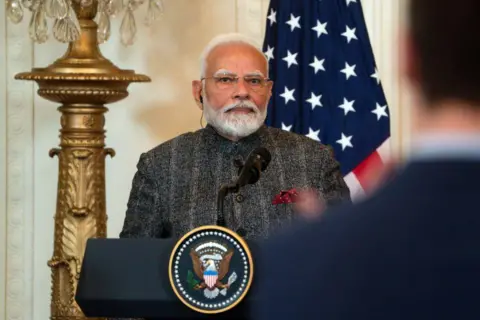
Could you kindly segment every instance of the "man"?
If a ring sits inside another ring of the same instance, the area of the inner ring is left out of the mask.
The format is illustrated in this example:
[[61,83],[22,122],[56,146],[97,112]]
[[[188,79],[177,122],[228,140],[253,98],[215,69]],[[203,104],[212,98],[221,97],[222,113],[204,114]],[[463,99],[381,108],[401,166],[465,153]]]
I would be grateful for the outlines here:
[[373,196],[353,206],[324,212],[321,218],[273,239],[265,247],[262,266],[256,274],[261,304],[256,307],[255,317],[262,320],[279,319],[366,320],[383,319],[480,319],[479,297],[480,277],[480,210],[478,206],[480,191],[480,67],[480,42],[472,38],[471,31],[480,29],[480,0],[460,0],[453,3],[446,0],[411,0],[409,9],[410,21],[404,36],[403,49],[404,72],[418,98],[414,108],[414,142],[410,157]]
[[218,36],[210,42],[203,53],[201,62],[201,79],[192,82],[193,96],[204,115],[208,126],[195,132],[183,134],[141,155],[133,183],[124,225],[120,237],[179,237],[199,226],[217,224],[217,194],[221,186],[232,182],[237,178],[239,170],[253,149],[264,146],[271,153],[272,159],[257,183],[247,185],[235,194],[230,194],[225,198],[224,209],[226,226],[248,239],[263,238],[290,222],[294,216],[293,204],[271,204],[274,197],[283,191],[313,189],[329,204],[350,200],[349,191],[341,175],[339,165],[327,148],[306,137],[264,126],[272,85],[268,77],[268,62],[261,49],[247,38],[236,34]]

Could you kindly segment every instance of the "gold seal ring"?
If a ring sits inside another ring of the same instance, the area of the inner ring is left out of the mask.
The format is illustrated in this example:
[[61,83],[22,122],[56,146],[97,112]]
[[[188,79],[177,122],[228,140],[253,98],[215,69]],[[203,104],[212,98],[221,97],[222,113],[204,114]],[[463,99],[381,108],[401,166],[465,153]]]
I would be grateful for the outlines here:
[[229,310],[235,307],[244,299],[250,288],[253,279],[254,269],[252,254],[245,240],[232,230],[214,225],[209,225],[196,228],[184,235],[175,245],[170,256],[168,272],[171,286],[175,294],[181,302],[194,311],[206,314],[218,314]]

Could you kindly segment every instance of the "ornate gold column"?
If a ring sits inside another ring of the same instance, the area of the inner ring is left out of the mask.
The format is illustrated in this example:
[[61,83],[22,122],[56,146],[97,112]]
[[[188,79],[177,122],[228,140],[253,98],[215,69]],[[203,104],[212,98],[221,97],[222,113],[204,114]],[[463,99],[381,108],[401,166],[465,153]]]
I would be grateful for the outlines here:
[[66,54],[46,68],[37,68],[29,72],[16,75],[16,79],[36,81],[39,87],[38,94],[45,99],[61,104],[58,109],[61,113],[60,148],[50,149],[50,156],[59,156],[59,168],[53,256],[48,263],[52,273],[51,319],[57,320],[70,319],[86,319],[74,300],[75,291],[87,239],[93,237],[106,237],[107,231],[106,224],[107,220],[105,194],[105,155],[114,155],[114,150],[105,147],[105,104],[122,100],[128,96],[127,88],[131,82],[146,82],[151,80],[146,76],[137,74],[131,70],[121,70],[101,55],[97,42],[97,25],[93,20],[97,12],[97,0],[93,0],[87,5],[72,1],[72,7],[80,26],[80,34],[74,42],[70,42]]

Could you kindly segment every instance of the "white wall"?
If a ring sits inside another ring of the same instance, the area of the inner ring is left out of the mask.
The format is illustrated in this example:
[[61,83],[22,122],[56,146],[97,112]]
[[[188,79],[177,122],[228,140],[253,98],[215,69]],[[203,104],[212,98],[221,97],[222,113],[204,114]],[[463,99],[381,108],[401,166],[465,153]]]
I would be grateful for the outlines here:
[[5,6],[0,6],[0,48],[2,48],[0,51],[0,320],[4,320],[6,313],[5,309],[6,285],[6,208],[6,142],[6,97],[6,69],[6,50],[2,49],[6,47],[5,42],[5,23],[6,17],[5,10]]
[[[6,24],[4,6],[0,6],[0,45],[8,50],[0,50],[0,73],[0,93],[0,275],[5,275],[3,258],[7,252],[6,276],[0,276],[0,320],[45,320],[49,317],[50,271],[46,264],[52,253],[53,233],[53,218],[55,211],[58,165],[58,159],[48,158],[48,149],[58,146],[59,114],[54,104],[38,97],[35,93],[36,87],[32,83],[13,80],[14,74],[47,65],[64,53],[65,46],[52,40],[42,45],[32,45],[27,37],[29,14],[21,25]],[[246,33],[262,41],[269,0],[164,0],[166,5],[165,17],[149,30],[141,24],[143,11],[137,14],[138,37],[134,47],[124,48],[119,41],[120,17],[113,21],[112,38],[101,46],[103,54],[119,66],[150,75],[152,83],[131,85],[129,99],[109,106],[110,110],[106,115],[107,146],[116,149],[116,158],[106,160],[108,231],[109,237],[117,237],[122,225],[131,182],[140,153],[183,132],[199,128],[200,113],[190,96],[191,80],[199,77],[198,56],[203,46],[210,38],[219,33],[238,31]],[[392,148],[398,152],[404,152],[403,145],[408,142],[408,109],[404,100],[405,93],[395,69],[398,60],[395,37],[401,18],[400,0],[362,0],[373,47],[391,112],[392,134]],[[4,299],[8,305],[3,308]]]
[[[3,4],[0,9],[1,35],[2,39],[0,67],[2,74],[0,94],[0,134],[0,192],[0,216],[1,220],[0,227],[6,224],[6,233],[1,232],[0,243],[3,252],[7,253],[6,265],[2,257],[1,264],[5,266],[5,270],[1,273],[3,285],[0,292],[5,291],[5,296],[1,295],[5,307],[0,309],[0,318],[11,319],[33,319],[33,268],[44,268],[45,264],[34,266],[33,262],[34,256],[33,235],[33,226],[36,218],[33,206],[34,177],[33,154],[33,121],[34,117],[33,98],[33,84],[18,81],[13,79],[16,73],[31,69],[33,60],[32,47],[26,33],[28,26],[28,19],[16,26],[7,24],[5,18],[5,9]],[[51,223],[48,230],[54,230]]]
[[408,148],[410,141],[410,112],[409,110],[411,102],[409,93],[405,84],[401,79],[397,68],[399,56],[398,41],[398,32],[404,21],[405,12],[407,1],[397,0],[362,0],[363,8],[370,39],[379,71],[384,91],[389,105],[391,117],[392,148],[393,152],[404,154],[408,152]]

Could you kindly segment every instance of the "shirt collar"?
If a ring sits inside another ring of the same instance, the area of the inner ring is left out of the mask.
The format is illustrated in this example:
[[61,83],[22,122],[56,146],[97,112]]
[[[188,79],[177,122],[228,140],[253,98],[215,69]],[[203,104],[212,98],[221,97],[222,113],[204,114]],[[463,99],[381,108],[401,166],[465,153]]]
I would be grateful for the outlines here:
[[480,159],[480,133],[471,133],[467,134],[463,133],[429,133],[414,137],[411,150],[410,157],[412,160],[449,159]]

